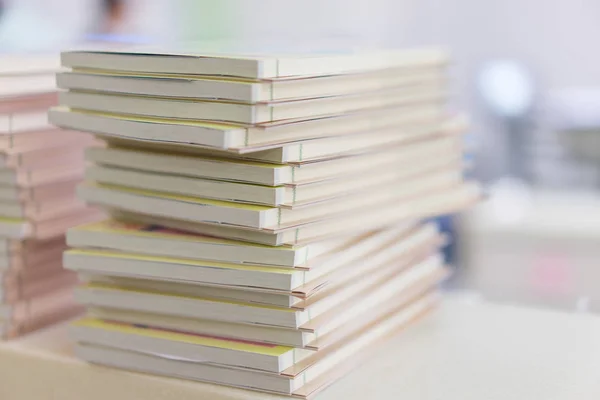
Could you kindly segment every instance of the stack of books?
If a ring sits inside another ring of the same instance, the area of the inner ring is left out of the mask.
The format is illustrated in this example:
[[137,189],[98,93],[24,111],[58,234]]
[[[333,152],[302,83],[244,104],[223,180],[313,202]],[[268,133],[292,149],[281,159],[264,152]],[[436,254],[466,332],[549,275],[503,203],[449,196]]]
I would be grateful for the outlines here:
[[91,132],[108,142],[108,147],[88,150],[87,181],[78,188],[81,198],[110,212],[111,219],[70,229],[64,267],[79,273],[85,283],[76,290],[77,298],[89,309],[86,317],[72,325],[78,356],[92,363],[305,398],[314,395],[361,362],[412,321],[427,313],[436,305],[436,286],[447,274],[439,250],[444,241],[436,226],[423,220],[428,217],[458,211],[479,200],[478,186],[463,181],[462,138],[466,121],[446,113],[446,55],[433,49],[366,54],[304,55],[277,57],[154,52],[146,50],[139,52],[65,52],[61,61],[72,70],[58,75],[62,105],[50,111],[51,121],[62,128]]
[[76,195],[76,185],[82,180],[84,172],[84,147],[92,144],[93,136],[71,131],[59,130],[48,123],[47,109],[57,104],[55,74],[60,65],[59,57],[31,56],[3,56],[0,60],[0,338],[12,338],[74,315],[80,308],[72,298],[72,289],[77,282],[77,275],[62,268],[62,252],[66,249],[65,233],[68,228],[98,218],[98,212],[91,211]]

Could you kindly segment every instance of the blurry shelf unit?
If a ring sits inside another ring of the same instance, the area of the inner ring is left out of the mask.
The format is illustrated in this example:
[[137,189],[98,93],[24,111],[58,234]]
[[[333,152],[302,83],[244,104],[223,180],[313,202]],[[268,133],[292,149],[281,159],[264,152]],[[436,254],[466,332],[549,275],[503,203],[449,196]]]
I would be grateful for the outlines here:
[[577,308],[600,312],[600,270],[597,263],[600,258],[600,198],[596,192],[578,191],[534,191],[524,197],[520,195],[500,201],[494,198],[462,216],[459,220],[460,241],[458,259],[465,268],[464,281],[467,287],[481,292],[486,298],[501,301],[525,303],[573,310]]
[[[600,319],[584,314],[571,314],[488,304],[460,297],[446,298],[440,310],[408,329],[367,363],[317,396],[317,400],[341,399],[498,400],[512,399],[577,400],[597,399],[600,395],[600,382],[597,378],[600,370]],[[84,398],[88,400],[188,400],[206,399],[249,400],[286,398],[205,384],[151,376],[87,365],[73,357],[64,326],[60,326],[17,341],[0,344],[0,397],[4,400],[78,400]]]

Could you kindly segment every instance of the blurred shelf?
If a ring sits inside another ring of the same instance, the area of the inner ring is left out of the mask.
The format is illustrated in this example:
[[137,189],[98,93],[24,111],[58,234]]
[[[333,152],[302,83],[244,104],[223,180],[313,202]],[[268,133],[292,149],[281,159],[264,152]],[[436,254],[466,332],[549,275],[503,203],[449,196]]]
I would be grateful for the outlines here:
[[[316,400],[351,399],[472,400],[529,400],[533,399],[556,400],[583,400],[600,398],[600,319],[585,314],[570,314],[494,305],[451,298],[445,300],[440,310],[400,335],[391,346],[363,366],[322,393]],[[211,385],[150,376],[87,365],[73,358],[64,327],[58,327],[20,340],[0,345],[0,399],[5,400],[179,400],[220,399],[235,400],[282,399],[278,397]]]

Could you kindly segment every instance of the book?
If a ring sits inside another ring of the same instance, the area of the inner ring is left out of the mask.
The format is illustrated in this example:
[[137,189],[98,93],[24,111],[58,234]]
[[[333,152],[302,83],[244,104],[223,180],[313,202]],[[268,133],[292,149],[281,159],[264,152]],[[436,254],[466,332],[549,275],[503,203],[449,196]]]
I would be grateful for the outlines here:
[[481,199],[481,189],[475,184],[468,184],[449,191],[433,192],[423,196],[401,202],[396,202],[368,210],[353,214],[351,218],[342,217],[332,220],[330,219],[287,229],[269,230],[260,230],[244,229],[234,226],[229,226],[207,223],[197,223],[175,218],[171,216],[162,217],[155,213],[152,215],[133,212],[125,212],[121,209],[110,208],[110,213],[118,219],[127,222],[154,224],[195,233],[275,246],[284,244],[291,245],[300,245],[313,242],[320,239],[329,238],[352,231],[361,232],[389,226],[411,220],[439,215],[450,214],[476,203]]
[[[91,148],[86,153],[86,159],[101,166],[126,168],[131,173],[138,171],[157,173],[163,175],[179,175],[198,182],[198,178],[213,181],[223,181],[268,186],[296,185],[321,182],[334,179],[353,182],[358,177],[374,173],[381,173],[383,169],[393,169],[399,172],[413,167],[427,164],[442,158],[446,160],[458,157],[462,144],[462,135],[437,135],[385,148],[363,150],[359,153],[322,159],[282,165],[233,159],[150,152],[132,151],[120,148]],[[400,163],[407,163],[403,169],[393,168]],[[103,176],[98,173],[89,172],[89,174]]]
[[70,131],[59,130],[49,124],[47,113],[48,108],[56,105],[58,98],[53,75],[60,68],[58,56],[24,55],[0,56],[0,270],[0,339],[10,339],[74,316],[82,310],[72,297],[72,289],[78,282],[78,275],[62,268],[62,254],[66,246],[64,235],[67,229],[75,225],[97,220],[101,214],[76,198],[76,185],[83,179],[85,147],[97,144],[93,136]]
[[[437,232],[430,225],[417,229],[411,229],[406,227],[371,233],[346,243],[298,268],[283,268],[270,265],[252,265],[236,263],[218,263],[206,261],[112,252],[99,249],[74,249],[66,252],[64,258],[65,268],[88,274],[87,280],[92,282],[117,283],[122,282],[123,286],[161,291],[161,288],[170,288],[171,292],[182,294],[197,294],[203,289],[198,286],[217,286],[220,290],[235,289],[247,291],[255,291],[277,295],[280,299],[269,296],[269,301],[277,301],[277,305],[289,306],[293,301],[290,297],[304,298],[327,286],[345,283],[375,268],[369,263],[386,262],[437,238]],[[231,299],[242,300],[247,293],[236,293],[230,290],[219,295],[222,297],[229,293]],[[258,302],[256,295],[251,301]]]
[[216,46],[196,43],[186,43],[178,50],[159,48],[151,49],[142,47],[138,50],[132,48],[125,50],[107,52],[99,51],[69,51],[61,53],[61,62],[64,67],[84,69],[115,71],[127,71],[140,73],[194,74],[242,77],[254,79],[264,79],[297,76],[314,76],[335,75],[393,68],[427,65],[443,65],[447,63],[446,53],[437,49],[393,50],[384,50],[380,52],[342,52],[334,51],[330,54],[318,52],[312,54],[288,52],[284,54],[274,54],[270,51],[241,49],[220,43]]
[[441,101],[432,103],[423,102],[396,108],[389,108],[370,110],[334,116],[329,115],[305,121],[291,121],[253,126],[209,121],[200,121],[171,118],[158,118],[117,113],[112,114],[88,110],[74,110],[63,106],[51,108],[47,116],[53,125],[66,129],[86,131],[103,138],[114,139],[123,139],[158,144],[181,144],[223,149],[239,152],[247,152],[269,146],[325,137],[372,132],[381,129],[407,127],[415,124],[443,119],[446,115]]
[[76,340],[96,344],[103,344],[118,343],[118,348],[122,346],[129,346],[131,350],[139,352],[147,352],[154,351],[176,357],[189,357],[192,353],[194,358],[207,363],[227,365],[243,368],[251,368],[269,372],[280,372],[293,366],[295,362],[302,360],[310,355],[312,351],[276,345],[194,334],[164,329],[146,328],[117,322],[88,319],[76,321],[72,329],[73,335]]
[[357,328],[369,324],[387,314],[392,310],[409,303],[429,292],[446,276],[442,271],[438,271],[428,275],[411,277],[404,275],[398,278],[398,281],[390,281],[377,293],[372,293],[361,298],[355,297],[347,305],[353,312],[341,315],[335,310],[325,313],[300,329],[291,329],[279,327],[232,323],[212,320],[205,320],[174,316],[169,314],[160,314],[126,310],[121,308],[89,307],[87,315],[93,318],[123,322],[143,326],[180,330],[191,333],[244,340],[257,341],[291,347],[306,348],[318,351],[323,343],[327,343],[335,332],[341,329],[352,332]]
[[276,247],[242,242],[197,234],[162,227],[158,225],[149,225],[130,223],[111,220],[106,220],[100,222],[80,226],[70,229],[67,233],[67,245],[74,247],[87,247],[102,248],[120,251],[171,257],[184,257],[192,259],[200,259],[224,262],[285,266],[291,267],[304,265],[314,258],[333,249],[339,245],[337,241],[300,246],[280,246]]
[[215,224],[242,227],[258,230],[269,230],[288,229],[345,215],[353,215],[372,208],[394,203],[436,191],[441,192],[449,188],[460,186],[462,179],[462,171],[445,171],[409,180],[401,185],[384,185],[380,190],[371,192],[371,196],[367,197],[360,193],[307,204],[306,206],[293,208],[273,207],[187,196],[95,183],[82,184],[78,189],[79,196],[88,203],[98,206],[120,209],[153,215],[166,216],[192,222]]
[[[168,143],[158,143],[110,138],[103,138],[110,144],[107,149],[91,149],[86,154],[90,161],[109,165],[122,166],[135,169],[149,169],[157,161],[172,163],[181,168],[192,163],[205,173],[201,160],[206,162],[233,161],[238,162],[253,161],[269,164],[294,164],[331,159],[342,156],[348,156],[367,153],[383,149],[387,146],[401,145],[443,134],[453,134],[465,132],[466,120],[458,115],[448,118],[415,124],[411,126],[405,126],[374,130],[368,136],[362,132],[341,136],[326,137],[290,142],[277,146],[265,146],[255,149],[251,152],[244,151],[240,153],[233,151],[203,148],[199,146]],[[216,174],[224,165],[214,164],[212,169]],[[231,178],[223,179],[242,179],[239,174],[230,173]],[[245,163],[248,169],[259,163]],[[196,169],[188,168],[186,174],[190,174]]]
[[[228,322],[277,326],[297,329],[326,312],[335,309],[341,314],[350,312],[344,305],[354,296],[359,296],[375,290],[397,275],[405,272],[405,266],[392,262],[387,265],[383,264],[379,269],[362,280],[348,284],[347,286],[330,288],[327,293],[321,292],[302,309],[248,303],[157,291],[138,290],[124,287],[96,284],[88,284],[77,288],[76,297],[82,304],[106,307],[118,307],[136,311],[148,312],[152,311],[192,318],[217,320]],[[433,256],[412,268],[431,270],[438,270],[443,264],[439,257]]]
[[333,382],[334,377],[338,378],[349,370],[349,366],[365,360],[371,352],[374,345],[384,346],[387,340],[410,322],[428,312],[435,302],[430,298],[411,305],[393,315],[375,330],[365,330],[351,338],[326,351],[316,353],[315,359],[307,358],[301,372],[296,368],[277,375],[246,369],[227,368],[223,366],[200,362],[189,357],[183,360],[161,354],[119,350],[113,347],[100,346],[79,342],[76,347],[76,354],[87,361],[135,371],[162,375],[182,377],[189,379],[262,391],[290,395],[301,398],[315,394]]
[[[329,290],[342,287],[366,275],[373,273],[393,259],[397,265],[408,265],[436,252],[441,243],[437,236],[427,237],[429,233],[426,228],[423,232],[413,232],[414,237],[407,236],[400,239],[395,237],[396,242],[401,239],[401,243],[395,243],[393,239],[382,242],[373,250],[361,257],[347,257],[345,252],[337,252],[316,267],[324,270],[322,274],[311,281],[304,282],[291,290],[279,290],[243,285],[234,286],[233,282],[222,285],[212,285],[207,282],[176,279],[158,279],[152,276],[144,275],[133,277],[125,277],[121,274],[94,272],[80,273],[81,279],[85,282],[107,286],[126,288],[143,291],[173,293],[180,295],[229,300],[246,303],[262,304],[290,308],[303,309],[309,300],[323,290]],[[393,249],[387,249],[388,245]]]
[[446,94],[437,84],[380,91],[370,93],[354,94],[337,97],[326,97],[313,99],[282,101],[267,103],[247,104],[222,100],[174,99],[169,98],[72,91],[60,92],[59,99],[61,105],[74,109],[94,111],[104,113],[117,113],[156,118],[173,118],[187,120],[219,121],[253,125],[292,120],[299,122],[325,116],[333,116],[374,109],[397,107],[399,112],[403,112],[402,107],[425,102],[439,102],[445,98]]
[[[399,170],[394,169],[373,175],[374,171],[368,170],[353,176],[277,186],[267,186],[191,178],[173,175],[166,175],[106,167],[91,167],[86,170],[87,181],[113,186],[129,187],[153,192],[160,191],[172,194],[241,203],[296,209],[312,206],[337,199],[343,200],[358,193],[362,190],[369,190],[375,193],[388,190],[392,186],[410,186],[421,180],[432,179],[453,173],[462,174],[463,165],[457,156],[451,156],[415,164]],[[367,202],[362,206],[368,206]]]
[[393,87],[409,87],[423,83],[438,82],[443,79],[444,68],[436,66],[424,67],[395,68],[376,72],[360,72],[352,74],[319,76],[297,79],[264,79],[260,80],[191,74],[181,75],[147,73],[75,68],[69,72],[58,73],[56,77],[57,86],[62,89],[72,90],[129,94],[178,98],[217,99],[252,103],[337,96],[354,93],[375,91]]

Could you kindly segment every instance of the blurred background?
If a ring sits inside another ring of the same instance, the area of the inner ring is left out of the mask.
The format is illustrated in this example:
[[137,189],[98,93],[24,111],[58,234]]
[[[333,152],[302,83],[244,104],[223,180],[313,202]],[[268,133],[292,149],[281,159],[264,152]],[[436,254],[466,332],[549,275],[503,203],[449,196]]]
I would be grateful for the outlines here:
[[300,1],[252,0],[0,0],[0,52],[49,51],[98,43],[171,43],[176,41],[230,39],[244,43],[308,49],[324,42],[345,42],[357,47],[409,47],[427,45],[445,46],[454,56],[450,72],[453,83],[452,109],[470,114],[471,128],[466,144],[470,150],[471,174],[485,183],[489,196],[488,201],[464,215],[440,219],[443,227],[453,238],[447,254],[457,273],[448,284],[448,290],[461,290],[499,302],[557,308],[577,312],[600,312],[600,139],[600,53],[596,51],[600,28],[600,3],[596,0],[369,0],[304,0]]

